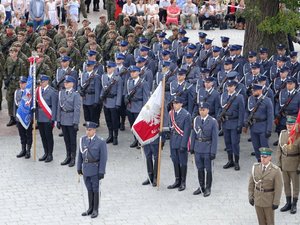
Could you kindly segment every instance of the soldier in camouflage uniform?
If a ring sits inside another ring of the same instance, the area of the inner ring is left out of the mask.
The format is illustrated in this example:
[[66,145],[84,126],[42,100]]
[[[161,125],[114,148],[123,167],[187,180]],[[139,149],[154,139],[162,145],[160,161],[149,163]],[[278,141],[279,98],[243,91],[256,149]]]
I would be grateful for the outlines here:
[[117,52],[119,52],[119,46],[121,41],[125,40],[122,36],[118,36],[116,39],[115,45],[112,47],[111,53],[111,57],[114,57]]
[[79,70],[82,66],[83,60],[80,51],[74,46],[75,44],[75,39],[73,37],[69,37],[67,40],[67,52],[68,56],[72,59],[71,62],[70,66],[72,69],[75,65],[75,69],[78,73]]
[[38,37],[38,34],[34,31],[33,26],[33,22],[31,21],[27,23],[27,27],[26,28],[27,32],[26,35],[25,42],[28,43],[31,48],[32,48],[33,44]]
[[32,46],[33,49],[35,49],[39,43],[43,43],[42,42],[43,37],[46,37],[47,35],[47,28],[43,26],[44,27],[40,27],[39,32],[39,37],[37,37]]
[[176,26],[175,25],[172,29],[172,35],[167,38],[172,42],[173,42],[173,41],[178,39],[178,27]]
[[18,51],[16,48],[12,47],[9,51],[9,56],[6,60],[4,67],[4,72],[5,70],[4,76],[4,80],[5,86],[7,89],[6,97],[8,108],[8,115],[10,116],[10,120],[7,125],[7,126],[11,126],[16,124],[16,120],[15,119],[13,110],[14,100],[14,93],[15,91],[18,87],[19,77],[23,75],[23,74],[27,74],[25,68],[23,60],[20,58],[18,58]]
[[134,28],[130,25],[130,21],[131,22],[129,17],[125,17],[123,20],[123,25],[120,27],[119,32],[122,37],[127,38],[127,36],[129,33],[133,33],[135,32]]
[[50,22],[50,20],[45,20],[44,23],[45,28],[46,26],[47,32],[47,36],[51,38],[52,40],[54,37],[57,33],[57,31]]
[[[90,44],[93,42],[96,42],[96,37],[95,33],[91,32],[88,34],[88,41],[83,48],[83,50],[81,51],[84,56],[90,48]],[[97,51],[100,51],[101,50],[100,45],[98,48],[97,46]]]
[[25,32],[26,32],[26,26],[27,26],[26,22],[26,18],[25,16],[21,16],[20,19],[20,25],[15,28],[16,35],[17,33],[18,35],[20,31]]
[[22,44],[19,42],[14,42],[12,45],[12,47],[16,48],[18,52],[18,53],[17,57],[22,59],[25,67],[25,71],[28,71],[30,65],[28,59],[28,58],[21,50]]
[[56,52],[51,46],[50,48],[50,42],[52,41],[50,37],[46,36],[47,37],[43,37],[42,42],[43,40],[44,50],[45,55],[49,56],[49,57],[51,61],[51,65],[54,70],[52,71],[55,72],[56,70],[56,61],[57,57]]
[[105,0],[108,18],[108,21],[112,21],[115,20],[114,16],[116,8],[116,1],[114,0]]
[[152,25],[151,23],[147,25],[147,29],[145,33],[145,36],[148,40],[148,45],[151,49],[153,44],[156,40],[156,32],[155,34],[153,23]]
[[3,100],[2,93],[2,88],[3,80],[5,73],[4,67],[5,63],[5,59],[3,54],[4,53],[0,52],[0,110],[2,110],[2,98]]
[[15,33],[14,32],[14,27],[12,25],[8,25],[6,28],[6,30],[5,34],[1,35],[0,42],[0,44],[1,50],[5,57],[7,57],[9,52],[9,48],[10,48],[13,42],[17,40],[17,37]]
[[134,29],[134,33],[136,40],[137,43],[140,37],[144,37],[143,31],[144,27],[138,24],[137,24]]
[[106,16],[104,15],[100,15],[99,20],[100,18],[99,24],[97,24],[95,28],[96,40],[97,44],[101,45],[101,40],[102,38],[109,29],[108,24],[107,26]]
[[87,28],[90,24],[90,21],[87,19],[83,19],[82,23],[82,27],[81,28],[77,30],[75,37],[76,39],[81,36],[84,35],[84,30],[86,26]]
[[117,32],[118,32],[116,28],[116,24],[115,21],[110,21],[108,25],[109,29],[103,36],[101,40],[100,46],[103,47],[108,38],[108,35],[109,31],[113,30]]
[[64,56],[68,56],[68,49],[64,47],[60,47],[58,50],[58,57],[56,63],[57,69],[60,65],[60,61],[61,63],[60,58],[62,58]]
[[61,40],[66,37],[65,30],[65,26],[66,25],[62,24],[60,25],[59,26],[58,33],[54,36],[53,41],[54,47],[55,45],[57,50],[57,47]]
[[135,35],[133,33],[129,33],[131,34],[128,34],[127,38],[128,44],[128,51],[130,54],[134,54],[135,47],[136,49],[138,45],[138,40],[137,42]]
[[17,41],[21,43],[21,51],[28,57],[29,57],[33,54],[31,54],[31,49],[29,44],[25,42],[26,33],[22,31],[19,31],[18,35],[17,33]]
[[46,63],[45,59],[46,60],[44,53],[38,53],[39,58],[40,59],[36,60],[36,74],[44,74],[50,77],[51,80],[55,79],[54,78],[54,74],[47,63]]
[[86,52],[83,52],[83,56],[86,56],[87,52],[90,50],[96,51],[97,52],[96,56],[96,60],[99,61],[101,58],[102,49],[100,47],[96,42],[97,41],[92,41],[89,46],[89,50],[88,48]]
[[109,31],[108,38],[103,47],[103,58],[104,62],[110,60],[114,60],[113,47],[114,46],[116,45],[116,41],[117,35],[118,35],[116,31]]
[[82,52],[86,43],[88,42],[88,37],[89,33],[93,32],[92,31],[90,27],[86,27],[85,30],[84,35],[79,37],[78,37],[77,41],[80,52]]
[[[66,36],[60,40],[60,41],[56,47],[56,49],[59,49],[61,47],[67,47],[67,39],[74,36],[73,33],[72,29],[68,29],[65,34]],[[75,40],[75,47],[78,49],[79,48],[77,43]]]
[[[53,65],[49,56],[47,55],[45,55],[45,46],[41,43],[40,42],[37,46],[36,50],[38,53],[43,55],[43,57],[45,64],[47,64],[51,71],[50,71],[51,73],[55,70],[56,66],[55,64]],[[48,75],[48,72],[47,74],[45,73],[41,73],[44,74]]]

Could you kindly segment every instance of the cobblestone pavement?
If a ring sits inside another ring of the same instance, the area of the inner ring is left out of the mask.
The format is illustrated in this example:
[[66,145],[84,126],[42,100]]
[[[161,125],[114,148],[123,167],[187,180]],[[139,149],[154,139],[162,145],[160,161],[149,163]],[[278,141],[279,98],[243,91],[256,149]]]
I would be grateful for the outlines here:
[[[222,136],[219,140],[219,148],[214,168],[212,195],[206,199],[201,195],[193,197],[192,193],[198,186],[196,171],[190,156],[189,161],[186,190],[180,193],[176,190],[167,190],[167,185],[173,183],[174,179],[172,163],[169,157],[169,147],[167,143],[162,154],[161,179],[161,185],[160,189],[140,185],[146,177],[145,163],[140,150],[128,148],[132,140],[132,136],[127,124],[126,131],[120,132],[119,145],[116,147],[108,145],[109,157],[107,167],[107,173],[101,185],[102,193],[100,204],[100,216],[94,220],[80,216],[87,204],[86,190],[82,182],[78,184],[78,177],[75,168],[63,167],[59,165],[65,156],[64,143],[62,138],[58,137],[59,130],[54,129],[55,137],[54,162],[47,164],[41,162],[16,158],[16,154],[20,151],[19,139],[16,127],[7,128],[5,125],[8,120],[6,105],[4,100],[4,108],[0,113],[0,153],[1,177],[0,188],[1,192],[0,199],[0,224],[10,225],[17,224],[35,225],[58,224],[66,225],[85,224],[126,225],[188,225],[199,224],[204,225],[208,224],[221,225],[250,225],[257,224],[255,209],[248,204],[247,186],[252,164],[256,161],[250,154],[252,150],[251,143],[247,142],[248,135],[243,135],[241,141],[241,171],[237,172],[232,169],[225,170],[221,167],[226,163],[227,157]],[[232,38],[232,43],[243,43],[243,31],[230,30],[222,31],[216,30],[209,33],[209,37],[217,38],[221,35],[227,35]],[[293,216],[288,213],[282,213],[277,210],[276,215],[277,224],[300,225],[299,213]],[[107,138],[107,131],[102,113],[101,118],[101,126],[97,133],[102,137]],[[37,157],[42,156],[42,148],[40,137],[37,130]],[[197,38],[197,31],[192,31],[189,35],[195,42]],[[92,14],[93,25],[97,19],[98,14]],[[84,134],[84,129],[81,125],[78,137]],[[272,143],[276,138],[274,133],[269,143]],[[281,200],[280,206],[284,205],[284,195]]]

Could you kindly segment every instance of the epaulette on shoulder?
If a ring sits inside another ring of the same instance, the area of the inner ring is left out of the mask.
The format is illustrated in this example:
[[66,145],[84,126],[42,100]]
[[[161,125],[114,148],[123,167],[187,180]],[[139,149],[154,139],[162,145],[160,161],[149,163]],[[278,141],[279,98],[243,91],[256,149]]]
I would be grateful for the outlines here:
[[261,164],[257,162],[253,164],[255,166],[259,166]]
[[277,165],[273,164],[272,163],[272,167],[275,169],[279,169],[279,167]]

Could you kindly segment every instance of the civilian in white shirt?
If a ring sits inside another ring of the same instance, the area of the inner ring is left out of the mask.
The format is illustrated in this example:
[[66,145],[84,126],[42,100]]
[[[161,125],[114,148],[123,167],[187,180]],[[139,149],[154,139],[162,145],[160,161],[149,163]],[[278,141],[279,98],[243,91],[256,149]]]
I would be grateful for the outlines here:
[[166,22],[167,14],[167,7],[171,5],[170,2],[170,0],[163,0],[159,1],[159,19],[162,23]]
[[182,27],[183,25],[186,29],[186,21],[189,20],[192,26],[192,29],[196,29],[195,25],[198,12],[198,10],[197,6],[193,3],[192,4],[192,0],[187,0],[185,4],[183,6],[182,11],[180,17]]
[[11,13],[12,11],[11,6],[12,0],[1,0],[1,4],[5,7],[6,21],[11,21],[11,15],[12,17]]
[[3,24],[4,23],[6,18],[5,8],[1,3],[0,6],[0,23]]
[[199,29],[202,29],[203,27],[203,21],[206,20],[211,20],[214,27],[216,23],[216,18],[215,13],[216,13],[214,8],[209,2],[205,2],[205,3],[201,8],[199,14],[199,22],[200,26]]
[[126,0],[127,3],[123,5],[122,14],[119,15],[118,21],[118,25],[121,25],[123,22],[123,18],[125,17],[129,17],[131,21],[131,26],[133,26],[134,27],[136,23],[136,17],[137,11],[136,6],[133,2],[132,4],[132,0]]

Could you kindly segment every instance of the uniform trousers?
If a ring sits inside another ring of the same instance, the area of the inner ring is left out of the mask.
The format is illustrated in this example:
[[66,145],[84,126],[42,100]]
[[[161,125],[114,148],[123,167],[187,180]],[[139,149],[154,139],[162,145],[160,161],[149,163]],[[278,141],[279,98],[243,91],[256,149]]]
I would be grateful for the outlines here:
[[99,192],[99,180],[98,173],[97,175],[91,176],[83,176],[85,185],[88,191],[97,192]]
[[188,154],[187,150],[180,151],[180,149],[176,148],[177,149],[171,148],[171,158],[173,163],[175,164],[179,164],[181,166],[187,166]]
[[64,135],[64,141],[65,143],[67,156],[70,157],[73,152],[73,154],[74,158],[76,154],[77,138],[77,131],[75,131],[74,126],[66,126],[62,125],[61,127]]
[[207,172],[211,172],[212,170],[212,165],[210,157],[210,154],[206,153],[201,153],[195,152],[195,162],[198,170],[203,171],[204,171],[205,168]]
[[260,160],[260,153],[259,148],[262,147],[269,147],[268,140],[269,139],[265,137],[265,133],[257,133],[252,130],[254,129],[251,129],[250,132],[252,143],[255,153],[256,159],[259,160]]
[[157,144],[148,144],[144,146],[144,151],[146,159],[150,160],[154,159],[155,161],[158,160],[158,151],[159,145]]
[[31,122],[28,128],[29,129],[25,129],[20,122],[17,122],[17,126],[20,138],[21,144],[24,145],[32,145],[32,124]]
[[109,130],[117,130],[119,129],[119,125],[120,121],[118,109],[114,108],[106,108],[104,105],[104,111],[105,119],[107,126]]
[[119,111],[119,112],[121,119],[125,121],[126,115],[126,108],[124,100],[125,95],[124,97],[124,95],[122,96],[121,105]]
[[38,122],[38,125],[40,134],[42,141],[43,147],[46,154],[52,154],[53,152],[54,141],[53,138],[53,131],[52,133],[53,127],[51,122]]
[[130,125],[131,128],[134,123],[139,113],[133,113],[128,110],[127,109],[127,114]]
[[240,139],[240,134],[238,134],[236,129],[227,129],[223,128],[224,136],[224,140],[228,155],[234,153],[232,154],[239,156],[240,150],[240,145],[239,147]]
[[260,225],[274,225],[274,209],[273,211],[272,207],[263,207],[255,206],[256,211],[259,224]]
[[[298,199],[299,193],[299,176],[296,171],[282,171],[283,178],[284,184],[284,191],[286,196],[290,196]],[[292,195],[291,186],[293,187],[292,190],[293,190],[293,194]]]
[[97,114],[99,111],[100,110],[96,108],[99,106],[95,107],[92,105],[83,105],[84,117],[85,121],[89,121],[99,124],[99,120],[97,120]]

